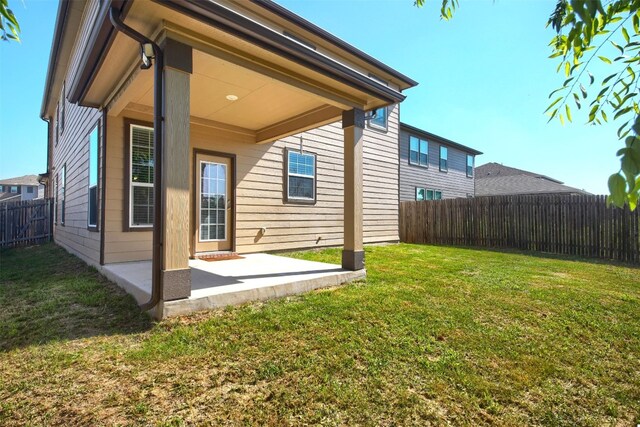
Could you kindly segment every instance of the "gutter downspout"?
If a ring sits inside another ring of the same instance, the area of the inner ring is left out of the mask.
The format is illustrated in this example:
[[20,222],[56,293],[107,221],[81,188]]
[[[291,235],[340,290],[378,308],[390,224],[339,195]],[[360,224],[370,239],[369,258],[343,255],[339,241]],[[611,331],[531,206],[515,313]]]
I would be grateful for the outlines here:
[[150,300],[140,306],[142,311],[148,311],[157,305],[161,298],[162,282],[162,232],[163,228],[162,207],[162,164],[163,150],[162,127],[164,118],[162,113],[163,97],[163,70],[164,66],[163,53],[159,45],[145,36],[124,24],[117,15],[117,9],[112,7],[109,14],[110,20],[115,29],[123,33],[141,44],[152,44],[155,57],[154,81],[154,199],[153,249],[152,254],[152,287]]

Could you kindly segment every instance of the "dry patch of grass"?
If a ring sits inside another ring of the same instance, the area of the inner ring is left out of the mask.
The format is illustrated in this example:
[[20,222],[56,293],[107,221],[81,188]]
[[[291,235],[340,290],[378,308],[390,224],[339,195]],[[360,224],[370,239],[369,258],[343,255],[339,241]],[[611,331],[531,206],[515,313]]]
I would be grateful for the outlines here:
[[[0,253],[0,424],[93,425],[526,425],[634,425],[640,421],[640,270],[628,267],[497,252],[410,245],[367,248],[368,281],[281,300],[201,313],[152,324],[126,295],[76,259],[53,246]],[[338,263],[339,250],[292,254],[292,256]]]

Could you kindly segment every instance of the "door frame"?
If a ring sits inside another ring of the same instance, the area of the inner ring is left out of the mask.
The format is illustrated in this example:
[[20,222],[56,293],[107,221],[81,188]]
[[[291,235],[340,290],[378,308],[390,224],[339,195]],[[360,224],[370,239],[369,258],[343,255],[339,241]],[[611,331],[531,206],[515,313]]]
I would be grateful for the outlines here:
[[197,155],[206,155],[227,158],[230,160],[231,168],[230,174],[231,182],[231,206],[232,212],[230,224],[231,228],[230,236],[231,240],[231,252],[236,252],[236,154],[204,149],[194,148],[193,151],[191,168],[192,180],[191,203],[191,229],[190,244],[190,255],[193,260],[196,254],[197,234],[199,229],[198,218],[198,212],[197,195],[199,192],[199,184],[197,181]]

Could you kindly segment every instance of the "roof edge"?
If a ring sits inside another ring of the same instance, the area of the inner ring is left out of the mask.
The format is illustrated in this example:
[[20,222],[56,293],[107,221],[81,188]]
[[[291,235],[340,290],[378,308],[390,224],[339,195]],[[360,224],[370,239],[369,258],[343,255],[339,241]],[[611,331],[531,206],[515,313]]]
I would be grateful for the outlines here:
[[260,6],[265,9],[294,24],[303,28],[313,34],[344,50],[362,60],[386,72],[407,85],[406,89],[417,86],[419,83],[371,56],[363,51],[350,44],[320,27],[280,5],[271,0],[249,0],[253,3]]
[[475,155],[480,155],[484,154],[484,153],[475,149],[440,136],[424,130],[407,124],[403,122],[400,122],[400,130],[410,131],[426,137],[427,138],[435,139],[441,142]]
[[51,86],[52,82],[58,62],[58,55],[66,23],[69,10],[69,2],[66,0],[60,0],[58,8],[54,32],[51,47],[45,84],[42,102],[41,105],[40,117],[45,120],[46,116],[46,108],[50,98]]

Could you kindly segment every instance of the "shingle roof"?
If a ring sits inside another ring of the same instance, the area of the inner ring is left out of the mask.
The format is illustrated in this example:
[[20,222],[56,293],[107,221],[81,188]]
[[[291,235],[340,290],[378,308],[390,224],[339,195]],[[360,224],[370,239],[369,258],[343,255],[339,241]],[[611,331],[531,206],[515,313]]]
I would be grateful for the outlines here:
[[400,129],[406,132],[413,133],[428,139],[433,139],[440,143],[442,143],[458,149],[462,151],[476,155],[482,155],[483,153],[475,149],[453,141],[435,134],[426,131],[402,122],[400,124]]
[[495,163],[490,163],[476,167],[475,174],[475,196],[502,195],[525,194],[546,194],[550,193],[561,194],[591,194],[585,191],[565,185],[560,181],[547,176],[502,165]]
[[0,180],[0,185],[31,185],[38,186],[39,184],[38,179],[38,175],[27,175],[23,176]]

